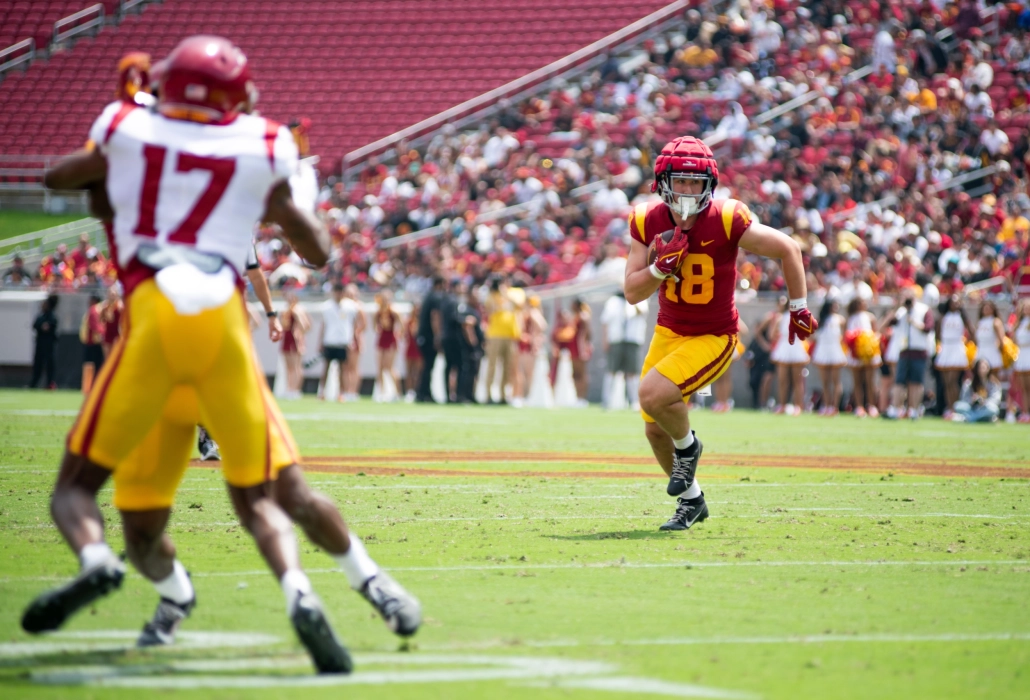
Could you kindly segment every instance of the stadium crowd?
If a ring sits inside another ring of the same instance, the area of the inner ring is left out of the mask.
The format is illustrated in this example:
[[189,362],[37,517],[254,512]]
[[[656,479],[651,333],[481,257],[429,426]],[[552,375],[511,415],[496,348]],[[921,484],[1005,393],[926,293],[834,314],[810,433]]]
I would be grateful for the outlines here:
[[[717,15],[703,3],[687,12],[680,27],[644,44],[642,52],[603,65],[542,95],[502,105],[493,119],[472,130],[445,129],[422,148],[399,145],[394,162],[367,161],[346,181],[328,180],[317,204],[334,238],[333,254],[326,270],[309,270],[272,226],[257,232],[256,253],[274,288],[298,292],[352,285],[364,292],[392,291],[416,302],[432,292],[434,277],[457,289],[482,289],[499,279],[518,288],[617,273],[628,246],[626,216],[633,205],[649,198],[653,154],[675,133],[700,134],[715,148],[722,172],[718,195],[747,201],[757,219],[793,234],[805,253],[810,289],[818,303],[870,304],[882,297],[950,296],[970,288],[988,292],[1013,291],[1030,260],[1029,144],[1030,90],[1025,77],[1030,65],[1030,12],[1025,3],[990,7],[977,2],[752,2],[739,0]],[[16,263],[4,276],[5,285],[86,286],[113,280],[110,263],[85,240],[71,253],[61,247],[33,272]],[[783,293],[784,283],[776,263],[742,254],[738,263],[738,297]],[[862,410],[887,408],[871,377],[861,375],[856,383],[865,389]],[[879,320],[841,331],[878,331]]]

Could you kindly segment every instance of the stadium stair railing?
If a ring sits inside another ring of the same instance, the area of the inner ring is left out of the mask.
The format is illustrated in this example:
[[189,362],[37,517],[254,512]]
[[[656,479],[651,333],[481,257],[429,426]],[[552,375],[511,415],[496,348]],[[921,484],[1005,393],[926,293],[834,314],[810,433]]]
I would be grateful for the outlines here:
[[70,244],[69,249],[78,242],[81,235],[85,234],[89,235],[91,244],[101,250],[106,250],[105,232],[101,223],[92,217],[6,239],[0,241],[0,269],[6,269],[16,255],[22,258],[27,265],[35,265],[45,256],[54,251],[60,243]]
[[432,136],[446,125],[459,129],[472,122],[483,119],[496,109],[499,101],[506,98],[514,102],[532,94],[547,82],[592,68],[604,61],[607,55],[635,45],[650,35],[660,33],[672,25],[681,21],[682,15],[692,4],[687,0],[676,0],[663,8],[567,56],[495,89],[471,99],[404,129],[346,154],[343,161],[342,174],[345,180],[355,175],[363,163],[371,157],[383,154],[402,142],[414,145]]

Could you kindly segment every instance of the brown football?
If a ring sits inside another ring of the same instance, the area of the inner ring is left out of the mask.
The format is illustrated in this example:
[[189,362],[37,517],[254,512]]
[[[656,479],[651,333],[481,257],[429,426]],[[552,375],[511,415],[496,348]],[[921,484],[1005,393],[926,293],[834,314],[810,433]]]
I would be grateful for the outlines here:
[[[657,236],[649,246],[647,254],[647,264],[650,265],[654,263],[657,257],[657,254],[655,244],[657,240]],[[664,242],[669,242],[675,233],[675,229],[670,229],[660,234]]]

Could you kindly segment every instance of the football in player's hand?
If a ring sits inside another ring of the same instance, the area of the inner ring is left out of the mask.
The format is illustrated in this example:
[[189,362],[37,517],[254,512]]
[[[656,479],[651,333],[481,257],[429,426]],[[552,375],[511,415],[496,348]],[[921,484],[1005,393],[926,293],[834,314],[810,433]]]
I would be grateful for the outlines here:
[[[647,264],[650,265],[654,263],[657,257],[656,244],[659,238],[656,236],[649,246],[647,254]],[[662,240],[667,243],[670,241],[675,233],[675,229],[671,229],[664,232],[661,235]]]

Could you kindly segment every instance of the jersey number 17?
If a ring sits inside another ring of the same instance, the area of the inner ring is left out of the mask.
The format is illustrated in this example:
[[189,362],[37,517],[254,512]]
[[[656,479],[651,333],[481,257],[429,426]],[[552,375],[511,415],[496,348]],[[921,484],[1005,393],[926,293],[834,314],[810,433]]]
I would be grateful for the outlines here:
[[[205,170],[211,173],[211,179],[189,213],[169,236],[168,241],[191,245],[196,243],[199,230],[210,215],[224,194],[235,171],[236,159],[207,157],[181,152],[177,154],[176,171],[183,173],[199,170]],[[168,149],[160,146],[146,145],[143,150],[146,165],[139,207],[139,219],[133,234],[148,237],[156,237],[158,233],[155,227],[155,215],[163,170]]]

